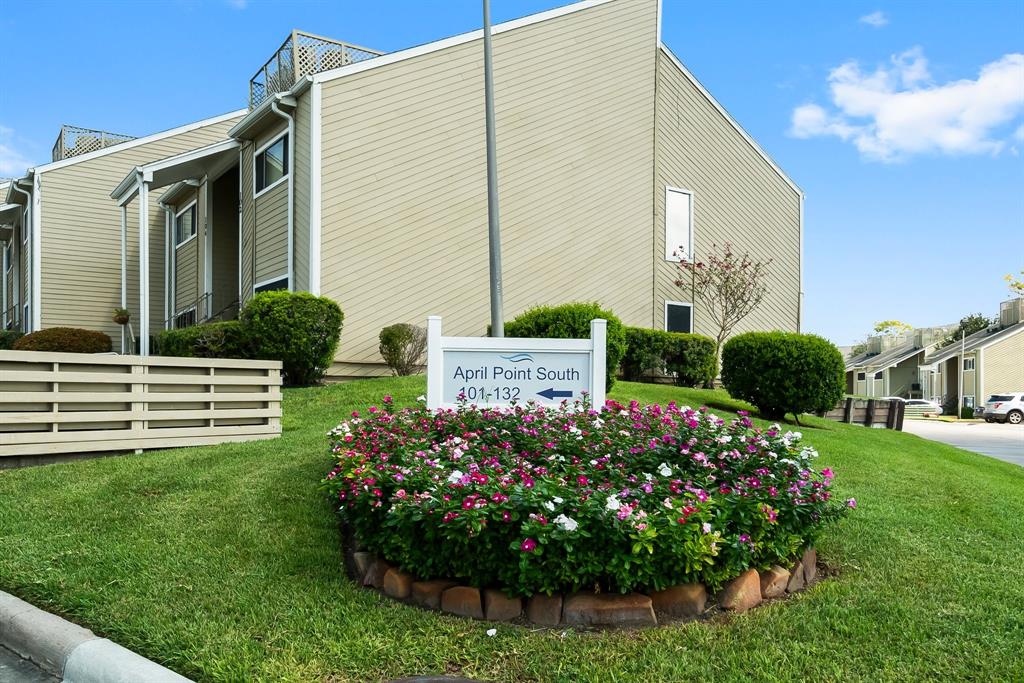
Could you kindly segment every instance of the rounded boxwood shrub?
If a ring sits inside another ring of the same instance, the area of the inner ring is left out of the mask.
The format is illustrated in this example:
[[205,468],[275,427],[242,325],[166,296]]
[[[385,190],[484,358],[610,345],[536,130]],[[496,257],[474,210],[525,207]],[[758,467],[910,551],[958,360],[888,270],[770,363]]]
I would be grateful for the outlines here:
[[15,330],[0,330],[0,350],[9,350],[13,348],[13,343],[23,336],[22,332]]
[[53,327],[34,332],[21,337],[14,342],[13,350],[84,353],[105,353],[111,351],[112,346],[110,337],[103,332],[67,327]]
[[407,323],[400,323],[383,328],[379,335],[379,352],[389,367],[396,376],[406,376],[414,374],[420,365],[427,345],[427,334],[424,328]]
[[625,331],[620,320],[612,311],[602,309],[599,303],[576,302],[555,306],[541,306],[529,309],[512,320],[505,323],[505,336],[510,337],[533,338],[557,338],[590,339],[590,320],[600,318],[607,320],[606,389],[610,389],[614,383],[616,374],[627,347]]
[[625,327],[627,346],[621,367],[624,380],[639,381],[667,373],[674,373],[676,385],[692,387],[704,384],[713,380],[717,369],[713,340],[702,335],[671,332],[645,328]]
[[313,384],[321,380],[332,363],[337,349],[344,315],[337,303],[325,297],[318,297],[306,292],[281,291],[258,292],[245,306],[240,315],[240,320],[253,344],[256,358],[282,361],[285,384],[302,386]]
[[202,324],[184,328],[160,331],[155,340],[155,352],[163,356],[210,358],[232,358],[245,359],[253,357],[253,343],[246,329],[240,321],[223,321]]
[[726,342],[722,354],[722,382],[731,396],[754,404],[765,418],[775,420],[782,419],[786,413],[792,413],[798,420],[801,413],[827,411],[835,407],[845,392],[845,370],[842,354],[834,344],[816,335],[777,332],[752,332],[739,335]]
[[501,410],[466,407],[432,412],[423,406],[397,411],[387,396],[382,405],[339,425],[329,436],[336,464],[323,483],[338,506],[341,517],[365,549],[421,579],[443,578],[520,595],[600,589],[605,592],[650,591],[699,580],[714,589],[747,569],[786,565],[817,536],[823,526],[849,508],[831,497],[832,471],[813,469],[814,452],[797,433],[755,429],[745,414],[727,423],[702,409],[608,402],[604,411],[532,406]]

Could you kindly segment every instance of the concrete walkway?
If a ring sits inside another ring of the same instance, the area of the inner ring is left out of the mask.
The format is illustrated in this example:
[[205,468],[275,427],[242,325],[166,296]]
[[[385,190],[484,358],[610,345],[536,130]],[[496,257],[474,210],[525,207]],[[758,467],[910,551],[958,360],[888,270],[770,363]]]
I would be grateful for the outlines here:
[[59,679],[45,672],[33,664],[0,645],[0,683],[59,683]]
[[1022,466],[1024,466],[1024,424],[1017,425],[977,422],[944,422],[936,420],[907,419],[904,423],[904,431],[925,438],[979,453]]

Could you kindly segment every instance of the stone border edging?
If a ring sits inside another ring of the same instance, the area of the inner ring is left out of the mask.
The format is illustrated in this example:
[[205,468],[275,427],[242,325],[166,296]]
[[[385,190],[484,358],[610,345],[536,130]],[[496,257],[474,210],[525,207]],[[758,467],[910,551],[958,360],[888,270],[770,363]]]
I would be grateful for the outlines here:
[[47,672],[62,678],[67,683],[192,683],[190,680],[107,639],[96,636],[92,631],[38,608],[6,592],[0,591],[0,644],[37,665]]
[[788,570],[777,564],[762,572],[750,568],[725,584],[714,597],[702,583],[684,584],[646,593],[612,594],[571,593],[510,598],[501,590],[461,585],[455,580],[438,579],[422,581],[368,552],[361,550],[351,551],[352,545],[346,544],[345,562],[349,574],[358,585],[379,590],[394,600],[426,609],[483,621],[527,623],[544,627],[572,626],[595,627],[644,627],[672,621],[697,619],[706,613],[710,601],[727,612],[742,613],[768,600],[783,598],[808,588],[817,577],[817,554],[813,548],[807,548]]

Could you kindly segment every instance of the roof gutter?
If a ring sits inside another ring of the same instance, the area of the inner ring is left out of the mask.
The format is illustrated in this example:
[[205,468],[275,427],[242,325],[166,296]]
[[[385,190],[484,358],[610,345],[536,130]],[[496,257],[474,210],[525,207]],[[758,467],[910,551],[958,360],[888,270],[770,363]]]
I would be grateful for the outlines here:
[[[294,161],[295,139],[294,133],[295,127],[294,116],[284,112],[278,107],[279,101],[276,97],[271,100],[270,110],[287,121],[288,129],[288,179],[287,202],[287,267],[288,287],[289,291],[295,291],[293,249],[294,251]],[[287,98],[294,102],[294,98]],[[282,97],[280,101],[286,99]]]

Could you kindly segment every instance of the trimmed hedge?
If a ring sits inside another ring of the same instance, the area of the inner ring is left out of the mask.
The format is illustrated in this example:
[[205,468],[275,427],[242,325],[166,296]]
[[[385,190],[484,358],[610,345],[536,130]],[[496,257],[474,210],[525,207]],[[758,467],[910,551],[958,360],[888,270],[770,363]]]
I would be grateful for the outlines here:
[[22,332],[15,330],[0,330],[0,350],[8,350],[12,349],[15,342],[24,335]]
[[281,291],[263,292],[255,295],[242,310],[240,320],[255,347],[255,357],[282,361],[285,384],[300,386],[314,384],[321,380],[332,363],[338,346],[344,316],[337,303],[325,297],[318,297],[306,292]]
[[792,413],[798,419],[800,413],[832,410],[845,392],[845,370],[842,354],[834,344],[816,335],[781,332],[750,332],[733,337],[724,345],[722,355],[722,382],[732,397],[750,402],[758,408],[764,418],[775,420],[782,419],[786,413]]
[[112,346],[110,337],[102,332],[66,327],[55,327],[45,329],[22,336],[14,342],[12,348],[16,350],[80,353],[105,353],[111,351]]
[[702,335],[671,332],[647,328],[625,327],[627,347],[621,366],[623,378],[629,381],[641,381],[662,373],[674,373],[676,385],[694,387],[713,381],[717,368],[713,339]]
[[202,324],[184,328],[161,331],[155,338],[156,353],[163,356],[210,358],[238,358],[245,359],[254,357],[253,342],[239,321],[225,321]]
[[414,374],[422,361],[427,343],[427,334],[424,328],[407,323],[400,323],[382,328],[379,337],[379,352],[395,376],[406,376]]
[[607,320],[607,360],[606,389],[610,389],[614,383],[617,370],[626,350],[627,344],[625,331],[620,319],[609,310],[602,309],[597,302],[576,302],[555,306],[541,306],[530,309],[505,324],[505,335],[509,337],[530,338],[563,338],[590,339],[590,322],[597,317]]

